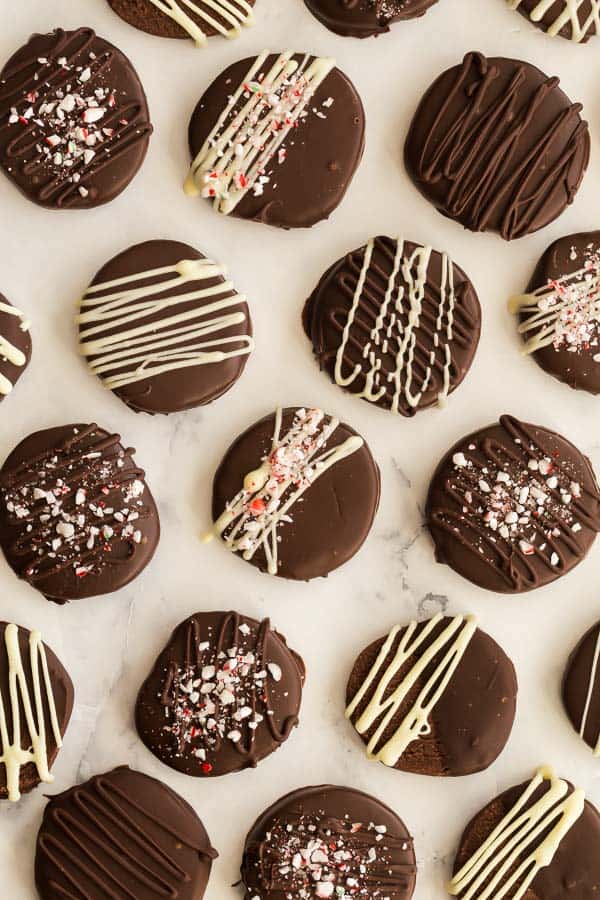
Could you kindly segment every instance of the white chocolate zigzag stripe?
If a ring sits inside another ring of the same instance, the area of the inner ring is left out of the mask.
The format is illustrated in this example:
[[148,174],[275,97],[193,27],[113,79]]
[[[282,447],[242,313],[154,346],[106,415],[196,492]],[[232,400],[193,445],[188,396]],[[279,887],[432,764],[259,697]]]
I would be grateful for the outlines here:
[[[252,6],[245,0],[193,0],[151,0],[155,7],[169,17],[188,33],[198,47],[204,47],[207,41],[207,36],[199,25],[192,19],[187,10],[197,16],[218,33],[229,39],[240,37],[241,33],[241,26],[250,26],[254,22]],[[223,20],[228,24],[223,26]]]
[[[103,381],[106,387],[113,390],[138,381],[182,368],[221,362],[227,359],[250,353],[255,345],[253,339],[247,335],[221,336],[214,339],[212,335],[246,321],[244,295],[221,296],[233,291],[233,283],[227,280],[204,288],[202,283],[224,276],[227,270],[209,259],[182,260],[176,264],[142,272],[90,287],[81,301],[77,323],[87,326],[80,334],[80,349],[92,369]],[[154,295],[173,291],[190,282],[201,282],[200,286],[181,294],[170,293],[161,299]],[[177,307],[192,301],[208,301],[182,312],[177,312]],[[156,313],[165,314],[163,319],[151,321]],[[144,285],[145,280],[157,278],[156,284]],[[117,333],[115,329],[126,325],[132,325]],[[239,345],[231,350],[226,349],[230,344]]]
[[[418,623],[413,620],[407,627],[388,666],[383,670],[384,663],[394,647],[401,626],[394,626],[381,648],[375,662],[362,685],[346,709],[346,717],[350,720],[369,690],[374,689],[371,698],[356,722],[355,727],[359,734],[364,734],[379,723],[367,746],[367,755],[393,768],[411,743],[431,731],[429,717],[448,685],[468,646],[477,627],[475,616],[455,616],[434,640],[429,639],[444,616],[438,613],[416,634]],[[424,685],[413,705],[392,736],[378,749],[381,740],[409,693],[439,653],[443,657]],[[386,696],[389,686],[402,668],[421,647],[422,653],[393,692]]]
[[[261,68],[270,55],[269,51],[263,51],[256,59],[240,84],[232,94],[226,106],[193,162],[183,190],[188,194],[214,198],[214,209],[224,214],[230,214],[248,192],[254,188],[270,161],[284,142],[304,112],[315,91],[335,66],[335,60],[328,58],[314,58],[311,63],[307,54],[300,63],[294,60],[292,50],[279,55],[267,73],[261,78]],[[231,112],[242,98],[248,98],[239,111],[231,119]]]
[[[586,20],[582,24],[579,11],[585,0],[562,0],[564,6],[563,11],[559,13],[547,32],[552,37],[556,37],[564,27],[570,24],[572,32],[571,40],[577,43],[582,42],[595,25],[596,32],[600,33],[600,0],[591,0],[591,10]],[[541,0],[533,8],[529,14],[531,21],[536,23],[541,21],[549,10],[556,5],[557,0]],[[508,0],[509,7],[514,10],[520,7],[522,0]]]
[[[600,627],[599,627],[597,636],[588,685],[588,690],[586,696],[585,704],[579,731],[580,735],[583,739],[585,732],[588,718],[592,699],[596,685],[596,677],[600,660]],[[593,754],[596,757],[600,757],[600,735],[599,733]]]
[[[464,900],[502,900],[509,897],[513,900],[520,900],[526,893],[539,871],[550,864],[564,837],[583,812],[585,799],[584,791],[577,789],[568,795],[568,785],[564,780],[557,778],[550,767],[541,767],[517,802],[468,861],[455,875],[447,887],[449,893]],[[548,789],[529,809],[525,808],[543,782],[548,782]]]
[[[19,367],[25,366],[27,359],[24,353],[16,347],[0,333],[0,359],[4,359],[13,365]],[[0,312],[15,316],[21,319],[21,328],[24,332],[29,330],[30,324],[24,317],[21,311],[9,304],[0,301]],[[13,390],[13,383],[5,376],[0,373],[0,394],[7,395]]]
[[[46,742],[45,715],[47,710],[57,748],[63,746],[45,650],[39,631],[31,631],[29,638],[30,658],[33,692],[31,696],[18,641],[18,627],[8,623],[4,635],[9,667],[8,678],[11,722],[9,726],[2,696],[0,691],[0,764],[5,765],[8,795],[10,801],[20,800],[19,780],[21,768],[31,762],[35,764],[41,781],[51,783],[54,779],[49,771]],[[31,749],[22,750],[21,743],[23,726],[21,709],[31,740]],[[46,700],[42,694],[42,679],[40,675],[40,664]]]

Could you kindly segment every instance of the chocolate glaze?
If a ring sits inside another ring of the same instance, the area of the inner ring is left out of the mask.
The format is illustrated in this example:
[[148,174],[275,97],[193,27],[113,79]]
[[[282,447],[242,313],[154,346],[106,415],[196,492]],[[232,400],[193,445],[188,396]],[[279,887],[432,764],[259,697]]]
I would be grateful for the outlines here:
[[[23,366],[15,365],[2,355],[2,349],[0,345],[0,375],[7,379],[14,387],[30,362],[32,350],[32,342],[29,327],[24,330],[22,317],[3,311],[0,307],[0,338],[3,338],[24,355],[27,360]],[[4,295],[0,294],[0,304],[12,305]],[[0,390],[0,403],[6,398],[7,394]]]
[[[114,389],[115,393],[133,410],[151,413],[171,413],[210,403],[228,391],[241,375],[247,360],[247,354],[219,361],[171,370]],[[205,255],[180,241],[152,240],[134,246],[116,256],[103,266],[93,279],[93,286],[154,269],[174,265],[184,260],[206,259]],[[135,323],[129,322],[111,327],[111,322],[93,335],[91,339],[118,334],[130,328],[156,322],[157,327],[152,333],[156,339],[181,326],[181,322],[161,329],[157,326],[166,318],[184,315],[192,310],[200,310],[224,298],[237,296],[236,290],[225,290],[217,295],[188,301],[163,310],[151,311]],[[243,335],[252,336],[252,326],[247,305],[242,299],[239,304],[227,310],[244,313],[245,322],[230,325],[206,337],[206,341],[223,339],[223,349],[230,351],[244,347]],[[214,278],[190,281],[151,295],[137,297],[135,305],[177,296],[201,289],[207,289],[226,280],[222,275]],[[136,288],[155,285],[163,281],[173,281],[174,273],[166,275],[140,279],[134,283]],[[102,377],[115,376],[133,368],[127,363],[103,370]],[[97,323],[79,323],[80,337],[84,339],[85,332],[91,328],[98,329]],[[115,288],[93,294],[94,300],[115,292]],[[202,317],[199,311],[197,317],[190,324],[198,325]],[[92,365],[97,356],[91,355],[88,360]],[[204,314],[204,322],[208,321],[210,314]],[[177,349],[177,344],[173,342],[172,347]],[[233,340],[238,335],[241,341]]]
[[569,657],[562,685],[562,696],[565,709],[573,726],[587,744],[594,750],[599,749],[600,735],[600,661],[598,657],[600,622],[598,622],[583,636]]
[[346,37],[364,38],[389,32],[391,23],[403,21],[423,16],[438,0],[305,0],[307,7],[320,22],[332,31]]
[[[44,643],[46,658],[61,737],[65,736],[72,713],[74,700],[74,688],[70,677],[61,662],[52,650]],[[5,639],[5,632],[8,622],[0,620],[0,692],[8,721],[9,735],[12,740],[10,712],[11,706],[9,682],[9,662]],[[31,698],[34,694],[29,645],[30,631],[24,627],[18,626],[18,641],[26,680]],[[35,763],[31,762],[22,766],[20,770],[19,787],[21,794],[27,793],[41,783]],[[44,702],[45,716],[45,730],[48,765],[50,769],[59,753],[48,713],[48,704]],[[21,715],[21,747],[27,751],[32,744],[26,718]],[[6,765],[0,765],[0,800],[7,797]],[[0,735],[0,756],[4,755],[5,749]],[[42,698],[47,697],[42,686]]]
[[[145,157],[152,128],[145,95],[137,74],[127,57],[88,27],[71,31],[57,30],[48,34],[34,34],[27,43],[11,57],[0,74],[0,165],[25,195],[40,205],[51,208],[90,208],[108,202],[122,192],[136,174]],[[56,107],[67,95],[92,98],[105,113],[99,122],[86,125],[82,111],[76,103],[59,122]],[[73,138],[74,129],[86,128],[98,138],[95,144],[88,144],[81,133],[75,141],[78,155],[72,158],[67,149],[67,138]],[[24,118],[15,122],[9,121],[13,107]],[[106,97],[95,101],[96,90],[106,90]],[[61,143],[48,147],[49,141],[61,137]],[[40,110],[43,105],[54,104],[52,109]],[[64,165],[69,158],[73,165]]]
[[[35,433],[24,439],[10,454],[0,471],[0,546],[14,572],[56,603],[112,592],[126,585],[142,571],[153,556],[160,534],[158,514],[153,498],[144,481],[144,473],[134,462],[132,449],[122,447],[119,435],[113,435],[96,425],[79,424],[53,428]],[[51,543],[58,540],[62,543],[56,549]]]
[[[275,159],[267,168],[274,173],[261,197],[248,192],[231,214],[240,217],[284,228],[309,227],[329,216],[342,200],[362,157],[364,146],[365,120],[363,106],[354,86],[344,73],[335,67],[317,89],[309,104],[309,113],[286,143],[287,157],[281,165]],[[189,143],[192,160],[196,156],[225,108],[233,89],[242,82],[255,58],[250,57],[233,64],[223,71],[207,89],[194,110],[189,124]],[[278,56],[272,53],[264,63],[266,73]],[[322,111],[323,118],[313,113],[313,108]],[[305,55],[296,53],[294,59],[301,61]],[[334,100],[332,105],[323,107],[330,97]],[[240,109],[237,104],[231,112]]]
[[202,900],[207,885],[213,859],[218,855],[211,845],[204,826],[190,805],[162,782],[122,765],[51,798],[46,808],[38,835],[35,864],[35,881],[41,900],[63,900],[67,897],[103,900],[108,897],[153,900],[168,897],[174,900]]
[[[110,7],[127,23],[151,35],[168,38],[190,38],[185,30],[149,0],[108,0]],[[180,4],[191,20],[200,26],[205,35],[209,37],[218,34],[217,30],[203,18],[201,19],[193,10],[189,8],[180,0]],[[229,24],[212,8],[207,7],[207,12],[225,28]],[[245,0],[252,8],[257,0]]]
[[[335,381],[336,359],[363,264],[366,249],[365,245],[349,253],[326,271],[306,303],[303,315],[303,325],[320,366]],[[413,390],[423,387],[432,352],[436,356],[431,378],[416,407],[409,404],[405,396],[406,370],[403,376],[398,412],[405,416],[412,416],[419,410],[435,405],[443,388],[446,343],[436,340],[443,258],[439,252],[433,250],[428,267],[421,320],[415,332],[414,369]],[[344,354],[344,375],[350,374],[357,364],[363,370],[346,389],[353,393],[361,393],[365,387],[370,364],[364,353],[366,344],[372,345],[371,333],[386,301],[389,280],[393,272],[396,240],[381,236],[374,239],[372,259],[353,323],[352,334]],[[453,339],[450,345],[452,358],[449,392],[453,391],[462,381],[468,372],[478,344],[481,326],[481,311],[476,292],[467,275],[453,263],[452,272],[456,302],[454,310]],[[377,349],[381,362],[381,385],[387,389],[376,402],[381,408],[391,409],[395,389],[393,383],[385,379],[396,370],[400,341],[407,325],[410,305],[406,291],[408,281],[400,268],[394,282],[394,300],[388,311],[399,324],[398,330],[389,329],[392,335],[387,352]],[[405,240],[402,259],[409,258],[420,245]],[[394,302],[402,288],[401,311],[399,315]],[[380,334],[389,335],[384,324]]]
[[[498,424],[493,424],[458,441],[442,459],[432,478],[426,506],[427,523],[434,541],[437,561],[448,564],[464,577],[481,587],[498,592],[513,593],[528,591],[552,582],[575,567],[586,555],[600,529],[600,494],[589,460],[572,444],[560,435],[542,427],[520,422],[512,416],[502,416]],[[518,518],[525,515],[528,523],[512,522],[508,538],[503,537],[500,529],[507,513]],[[497,508],[496,529],[483,518]],[[529,490],[522,513],[519,508],[519,498],[524,487]],[[549,498],[538,509],[535,491],[541,491]],[[541,474],[530,466],[541,463],[546,473]],[[508,481],[496,480],[501,471],[509,475]],[[492,506],[498,497],[498,507]]]
[[[397,770],[437,776],[456,776],[472,774],[490,766],[502,751],[509,737],[514,722],[518,686],[513,663],[493,638],[477,628],[450,682],[429,716],[431,731],[411,743],[395,765]],[[438,653],[420,676],[381,737],[377,749],[390,739],[410,711],[420,693],[448,650],[448,645]],[[386,640],[386,636],[370,644],[357,658],[346,687],[346,705],[350,703],[363,684]],[[447,626],[451,619],[444,617],[430,637],[392,678],[381,698],[381,702],[391,695],[424,652]],[[356,722],[372,697],[379,680],[375,679],[350,720]],[[391,663],[406,629],[402,628],[380,670],[382,675]],[[366,745],[381,722],[381,716],[372,728],[360,736]],[[424,622],[419,624],[415,636],[423,630]]]
[[[539,8],[540,0],[522,0],[517,8],[520,13],[539,29],[547,31],[554,25],[567,8],[568,0],[554,0],[539,21],[534,21],[531,14]],[[597,33],[596,23],[593,18],[595,0],[580,0],[576,13],[580,28],[584,29],[588,21],[591,23],[581,39],[581,42],[586,42]],[[569,40],[575,40],[573,25],[570,17],[558,32],[558,35]]]
[[[305,671],[301,658],[287,646],[285,638],[271,628],[268,618],[260,622],[233,612],[201,612],[193,615],[176,628],[140,690],[136,705],[136,726],[142,741],[161,761],[178,771],[195,776],[217,776],[255,766],[284,742],[298,722]],[[206,692],[200,690],[211,683],[216,686]],[[224,701],[223,689],[233,696]],[[222,676],[228,672],[232,675],[226,682]],[[210,719],[216,720],[216,729],[210,725]],[[189,690],[190,682],[200,682]]]
[[407,171],[419,191],[445,215],[473,231],[496,231],[507,241],[530,234],[555,220],[573,200],[580,185],[589,160],[590,138],[587,123],[580,118],[581,104],[573,104],[559,87],[559,78],[550,78],[530,63],[504,58],[486,58],[480,53],[468,53],[461,64],[441,74],[425,94],[414,116],[405,145],[404,155]]
[[[327,856],[327,863],[323,863],[321,878],[343,886],[347,877],[356,878],[352,896],[360,900],[410,900],[416,883],[416,862],[411,838],[402,820],[388,807],[373,797],[348,787],[322,785],[296,790],[281,798],[259,817],[247,834],[241,871],[246,891],[245,900],[284,900],[288,897],[299,897],[301,888],[306,889],[306,897],[326,896],[315,892],[318,881],[307,872],[306,866],[297,869],[290,865],[292,854],[312,841],[325,845],[314,850]],[[333,856],[339,851],[352,853],[351,860],[345,860],[345,871],[339,871]],[[370,849],[374,858],[367,862]]]

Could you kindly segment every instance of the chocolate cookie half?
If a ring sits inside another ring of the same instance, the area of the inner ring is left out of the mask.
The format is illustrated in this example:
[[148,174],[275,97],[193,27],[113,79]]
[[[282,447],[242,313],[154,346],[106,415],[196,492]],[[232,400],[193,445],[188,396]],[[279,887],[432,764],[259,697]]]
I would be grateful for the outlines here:
[[88,900],[103,900],[107,897],[151,900],[164,896],[177,900],[202,900],[216,853],[201,821],[189,804],[164,783],[123,765],[53,797],[46,807],[37,839],[35,866],[35,881],[41,900],[63,900],[67,897],[84,897]]
[[205,47],[208,36],[221,35],[230,39],[240,37],[243,28],[252,25],[254,21],[253,12],[254,0],[108,0],[110,6],[121,18],[138,29],[153,35],[170,38],[191,38],[198,47]]
[[136,245],[114,257],[96,275],[81,301],[78,318],[80,349],[93,372],[132,409],[152,413],[170,413],[206,404],[221,396],[237,381],[254,346],[250,317],[245,297],[238,294],[230,280],[226,279],[226,269],[189,246],[175,241],[155,240]]
[[516,593],[530,590],[550,583],[568,572],[584,558],[600,530],[600,493],[589,460],[572,444],[560,435],[539,426],[524,423],[506,414],[500,421],[459,440],[439,464],[430,484],[426,510],[427,523],[434,541],[437,561],[448,564],[460,574],[480,587],[498,592]]
[[200,195],[211,201],[216,211],[285,228],[308,227],[329,216],[342,200],[363,154],[365,119],[361,100],[349,79],[336,67],[333,59],[288,52],[277,54],[266,51],[256,57],[242,60],[228,67],[207,89],[195,109],[189,125],[189,142],[193,162],[184,188],[189,195]]
[[492,900],[518,898],[541,900],[591,900],[600,889],[600,859],[597,849],[600,838],[600,815],[595,807],[585,799],[584,792],[556,776],[551,768],[541,767],[531,781],[508,790],[493,800],[472,819],[462,835],[454,866],[454,876],[447,887],[450,894],[463,899]]
[[508,309],[519,316],[519,331],[525,343],[525,353],[532,354],[540,366],[556,378],[573,388],[586,390],[593,394],[600,394],[600,231],[570,235],[560,239],[549,247],[540,260],[524,294],[511,298]]
[[478,344],[481,327],[481,310],[475,289],[465,273],[446,254],[412,242],[386,237],[376,237],[329,268],[306,303],[303,316],[304,327],[320,365],[335,383],[359,397],[386,409],[408,416],[435,404],[444,405],[448,395],[460,384],[468,372]]
[[426,11],[438,1],[436,0],[305,0],[306,6],[320,22],[332,31],[345,37],[364,38],[389,32],[391,23],[417,18],[424,15]]
[[40,205],[51,208],[90,208],[108,202],[121,193],[134,177],[144,160],[152,130],[145,94],[136,72],[127,57],[88,27],[71,31],[57,30],[48,34],[34,34],[26,45],[15,53],[0,72],[0,165],[25,195]]
[[22,441],[9,456],[0,470],[0,545],[11,568],[49,599],[59,603],[118,590],[137,576],[151,560],[158,542],[160,530],[158,514],[153,498],[144,480],[144,471],[135,464],[133,448],[124,448],[119,435],[109,433],[95,424],[57,427],[34,433]]
[[32,344],[30,333],[30,323],[21,311],[15,307],[0,293],[0,402],[12,391],[16,383],[24,372],[31,358]]
[[59,751],[71,717],[74,699],[74,689],[70,677],[52,650],[44,644],[39,631],[31,631],[8,622],[0,622],[0,720],[3,724],[0,730],[0,799],[18,801],[23,793],[28,793],[41,782],[52,783],[54,779],[50,771]]
[[141,739],[151,752],[172,769],[194,776],[217,776],[255,766],[285,742],[298,722],[305,672],[301,658],[287,646],[285,638],[271,628],[268,618],[260,622],[233,612],[199,612],[187,619],[176,628],[139,692],[136,707],[136,726]]
[[600,0],[507,0],[510,8],[517,10],[539,28],[544,31],[552,37],[559,36],[577,43],[588,41],[590,37],[600,32]]
[[574,199],[588,164],[590,151],[590,137],[587,123],[580,118],[581,104],[571,102],[559,87],[559,78],[549,77],[528,62],[503,58],[488,58],[473,52],[467,54],[461,64],[443,73],[426,92],[414,116],[405,145],[405,164],[409,175],[420,192],[443,214],[473,231],[494,231],[508,241],[532,233],[554,221]]
[[579,735],[592,749],[596,757],[600,756],[600,622],[594,625],[582,638],[570,656],[563,679],[562,696],[565,709],[570,720]]
[[282,900],[286,898],[358,898],[367,900],[411,900],[416,880],[416,863],[412,840],[402,820],[389,808],[373,797],[348,787],[323,785],[300,789],[285,796],[264,812],[253,825],[246,838],[242,867],[242,879],[246,889],[245,900]]
[[253,425],[231,445],[215,475],[213,490],[213,526],[206,538],[220,537],[227,548],[262,570],[287,579],[304,580],[325,576],[351,558],[360,549],[370,530],[378,507],[380,490],[379,470],[365,441],[353,429],[319,409],[301,408],[280,409]]
[[479,772],[493,763],[503,749],[510,735],[516,711],[517,681],[513,664],[493,638],[478,628],[474,616],[445,617],[440,614],[427,621],[394,626],[387,636],[374,642],[360,654],[351,673],[346,690],[346,714],[366,745],[368,757],[396,769],[425,775],[456,776]]

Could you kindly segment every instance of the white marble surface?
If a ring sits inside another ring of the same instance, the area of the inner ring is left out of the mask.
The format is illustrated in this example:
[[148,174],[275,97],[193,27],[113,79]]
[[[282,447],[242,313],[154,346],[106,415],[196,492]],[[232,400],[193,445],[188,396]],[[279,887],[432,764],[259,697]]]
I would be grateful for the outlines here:
[[[600,542],[576,571],[550,587],[522,597],[498,597],[479,590],[435,562],[421,513],[429,477],[441,453],[464,433],[506,412],[561,430],[600,464],[600,400],[568,391],[523,357],[505,299],[524,285],[537,258],[550,241],[569,232],[600,227],[600,121],[598,39],[583,47],[545,37],[499,0],[442,0],[423,20],[395,27],[391,35],[364,43],[335,37],[313,20],[301,0],[257,0],[257,26],[236,43],[213,40],[206,51],[146,36],[123,24],[103,0],[1,0],[0,59],[4,59],[35,30],[90,24],[131,56],[145,84],[156,129],[145,166],[128,190],[109,206],[89,212],[47,212],[28,203],[4,177],[0,179],[0,289],[33,318],[34,359],[13,396],[0,407],[0,459],[30,430],[71,421],[97,420],[135,446],[161,510],[163,536],[154,562],[134,584],[113,595],[60,607],[48,603],[0,562],[0,617],[40,629],[70,671],[76,687],[76,708],[50,792],[123,762],[163,779],[196,806],[219,852],[206,900],[234,900],[243,836],[257,814],[280,794],[303,784],[331,781],[353,785],[387,800],[405,820],[413,834],[420,866],[415,900],[441,900],[458,835],[468,818],[498,790],[529,777],[538,762],[551,762],[600,804],[600,766],[572,731],[559,704],[559,682],[567,654],[582,632],[598,617]],[[437,74],[472,49],[524,58],[559,76],[572,99],[583,100],[594,142],[591,167],[574,207],[545,231],[510,246],[493,236],[473,235],[440,217],[414,190],[403,171],[400,152],[408,121],[423,90]],[[185,198],[180,187],[187,167],[187,118],[204,87],[229,62],[267,46],[278,49],[289,45],[335,57],[359,88],[367,110],[367,150],[347,198],[331,220],[306,233],[281,233],[256,225],[217,217],[206,204]],[[298,322],[304,298],[328,264],[375,233],[400,233],[446,250],[469,272],[479,291],[484,315],[482,342],[470,376],[444,411],[428,411],[407,422],[340,393],[316,368]],[[237,285],[248,294],[256,326],[257,349],[237,387],[212,407],[169,418],[137,416],[101,387],[77,355],[73,323],[74,301],[102,262],[134,242],[159,237],[184,240],[227,262]],[[239,430],[279,404],[318,404],[344,418],[366,436],[381,467],[384,494],[373,532],[359,556],[329,579],[305,586],[263,576],[216,545],[202,546],[197,535],[208,524],[211,477],[223,451]],[[521,681],[515,730],[505,752],[488,772],[461,780],[433,781],[388,770],[366,760],[361,744],[343,718],[344,682],[356,652],[395,622],[441,609],[475,612],[513,658]],[[161,765],[138,740],[131,720],[136,691],[173,625],[197,609],[232,607],[258,617],[269,615],[307,661],[308,677],[300,727],[283,748],[254,770],[214,781],[194,781]],[[16,805],[0,809],[0,895],[7,900],[32,899],[34,839],[45,802],[42,787]]]

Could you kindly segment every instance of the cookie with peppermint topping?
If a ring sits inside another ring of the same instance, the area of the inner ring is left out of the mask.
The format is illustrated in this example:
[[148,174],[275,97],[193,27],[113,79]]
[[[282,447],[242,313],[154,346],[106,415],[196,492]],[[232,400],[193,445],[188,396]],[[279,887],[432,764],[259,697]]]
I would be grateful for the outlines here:
[[422,17],[438,0],[351,0],[305,0],[306,6],[320,22],[332,31],[344,37],[365,38],[387,33],[392,23]]

